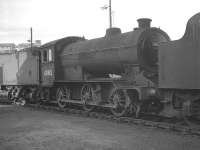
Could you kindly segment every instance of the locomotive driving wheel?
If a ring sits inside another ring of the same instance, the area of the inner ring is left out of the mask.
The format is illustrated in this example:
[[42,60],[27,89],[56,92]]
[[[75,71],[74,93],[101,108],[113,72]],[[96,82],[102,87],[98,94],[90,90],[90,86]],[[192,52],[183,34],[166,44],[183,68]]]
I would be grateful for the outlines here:
[[124,91],[120,89],[118,89],[114,91],[111,96],[110,101],[110,102],[113,107],[111,109],[112,114],[118,117],[119,117],[123,116],[127,114],[128,106],[127,108],[128,104],[128,101],[126,95]]
[[91,104],[94,103],[93,88],[90,84],[87,84],[83,85],[83,86],[81,90],[81,100],[83,103],[83,109],[87,111],[92,111],[95,107],[95,106]]
[[67,104],[66,100],[69,100],[70,98],[70,90],[69,89],[65,87],[60,87],[62,88],[58,88],[56,96],[57,103],[60,108],[65,108]]

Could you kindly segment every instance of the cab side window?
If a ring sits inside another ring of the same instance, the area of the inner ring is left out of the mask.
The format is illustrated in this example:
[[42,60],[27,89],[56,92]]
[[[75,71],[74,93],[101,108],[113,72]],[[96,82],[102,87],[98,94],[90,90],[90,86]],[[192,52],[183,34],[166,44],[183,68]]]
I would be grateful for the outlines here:
[[48,61],[51,62],[53,61],[52,50],[50,48],[48,51]]
[[48,58],[48,55],[46,50],[44,50],[42,54],[43,62],[43,63],[47,62]]
[[53,62],[53,53],[52,49],[46,49],[42,51],[42,62],[44,63]]

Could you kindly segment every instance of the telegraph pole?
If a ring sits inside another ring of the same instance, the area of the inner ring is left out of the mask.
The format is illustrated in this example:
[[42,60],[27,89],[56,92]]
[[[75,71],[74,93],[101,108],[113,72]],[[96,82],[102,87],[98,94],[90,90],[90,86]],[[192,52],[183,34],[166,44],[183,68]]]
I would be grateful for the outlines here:
[[30,29],[31,38],[31,42],[30,40],[31,44],[31,49],[32,51],[33,41],[32,43],[33,39],[32,32],[32,26]]
[[111,1],[112,0],[109,0],[109,24],[111,29],[112,27],[112,9],[111,4],[112,6]]
[[109,5],[106,5],[100,8],[103,10],[107,10],[108,8],[109,14],[109,28],[112,28],[112,7],[111,0],[109,0]]

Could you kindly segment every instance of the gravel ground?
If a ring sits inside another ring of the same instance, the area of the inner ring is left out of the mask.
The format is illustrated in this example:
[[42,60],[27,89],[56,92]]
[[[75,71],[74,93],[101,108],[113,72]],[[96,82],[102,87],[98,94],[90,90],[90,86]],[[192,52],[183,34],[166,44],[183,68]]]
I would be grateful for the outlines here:
[[61,113],[32,110],[29,108],[25,108],[14,106],[0,106],[0,150],[200,150],[200,138],[186,135],[179,135],[173,132],[169,132],[159,129],[153,129],[137,125],[116,124],[110,121],[78,117],[74,115],[69,115]]

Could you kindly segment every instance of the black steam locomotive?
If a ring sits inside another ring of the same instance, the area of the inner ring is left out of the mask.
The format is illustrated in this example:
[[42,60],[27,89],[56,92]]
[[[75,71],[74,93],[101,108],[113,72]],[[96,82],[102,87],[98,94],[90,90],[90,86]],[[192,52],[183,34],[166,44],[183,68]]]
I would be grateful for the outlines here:
[[117,116],[123,116],[131,113],[138,117],[140,113],[151,113],[163,116],[173,117],[176,116],[199,116],[200,108],[200,63],[199,59],[200,45],[200,14],[196,14],[188,22],[185,34],[180,40],[175,41],[171,41],[168,35],[160,29],[150,26],[151,19],[143,18],[138,20],[139,26],[132,31],[123,34],[119,28],[108,28],[104,37],[90,40],[80,37],[68,37],[45,44],[38,48],[34,48],[22,51],[0,55],[0,81],[2,89],[7,89],[9,100],[22,101],[29,103],[48,102],[57,103],[59,107],[64,108],[70,103],[82,105],[86,111],[91,111],[97,107],[102,107],[110,109],[113,114]]

